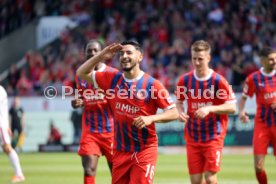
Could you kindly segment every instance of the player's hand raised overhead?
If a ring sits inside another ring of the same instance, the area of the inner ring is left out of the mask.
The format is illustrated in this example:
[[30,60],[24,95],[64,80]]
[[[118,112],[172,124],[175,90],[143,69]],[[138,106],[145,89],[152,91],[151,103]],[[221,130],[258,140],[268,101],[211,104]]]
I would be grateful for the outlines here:
[[243,111],[239,113],[239,118],[242,123],[248,123],[250,121],[249,118],[249,117],[246,112]]
[[139,129],[141,129],[145,127],[146,126],[150,125],[153,121],[153,119],[149,116],[140,116],[136,118],[134,118],[133,125],[137,127]]
[[120,44],[116,43],[113,43],[111,44],[106,47],[98,54],[101,58],[102,61],[105,61],[111,59],[113,57],[114,57],[115,54],[123,48],[124,47]]

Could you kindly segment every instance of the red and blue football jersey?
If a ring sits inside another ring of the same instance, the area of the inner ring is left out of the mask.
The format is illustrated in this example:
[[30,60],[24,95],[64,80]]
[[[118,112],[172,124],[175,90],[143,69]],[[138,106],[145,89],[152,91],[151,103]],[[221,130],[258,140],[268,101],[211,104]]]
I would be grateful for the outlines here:
[[260,70],[253,73],[246,78],[245,84],[243,90],[243,95],[251,97],[255,94],[256,94],[257,111],[256,114],[255,119],[255,123],[261,123],[265,124],[269,127],[274,126],[276,126],[276,112],[271,108],[271,104],[276,102],[276,73],[275,69],[271,74],[267,74],[263,71],[263,67]]
[[174,107],[175,105],[171,99],[168,92],[158,80],[143,72],[135,79],[131,80],[124,77],[123,73],[119,72],[113,73],[115,72],[104,71],[106,72],[94,72],[93,79],[95,86],[97,85],[104,90],[107,98],[114,114],[114,121],[115,131],[114,129],[115,144],[114,148],[119,151],[132,152],[137,152],[142,150],[148,146],[157,146],[158,142],[154,123],[141,129],[136,128],[132,123],[134,118],[141,116],[147,116],[156,114],[158,108],[165,110]]
[[[78,92],[84,103],[84,108],[82,116],[82,129],[83,133],[109,133],[113,132],[114,126],[113,114],[108,103],[104,94],[99,92],[92,84],[84,80],[82,80],[78,77],[76,77],[76,81]],[[112,72],[117,71],[116,69],[103,65],[103,67],[99,69],[99,72],[109,71]]]
[[210,140],[217,139],[218,137],[225,136],[227,128],[228,122],[228,114],[219,114],[211,113],[203,119],[197,118],[194,115],[195,111],[202,107],[214,105],[220,105],[226,103],[235,103],[236,101],[235,96],[231,88],[226,80],[222,76],[211,70],[210,74],[205,78],[201,79],[196,76],[195,71],[190,72],[181,76],[178,82],[177,87],[175,94],[178,101],[187,101],[187,107],[188,105],[187,113],[189,116],[188,122],[185,126],[185,137],[193,142],[206,142]]

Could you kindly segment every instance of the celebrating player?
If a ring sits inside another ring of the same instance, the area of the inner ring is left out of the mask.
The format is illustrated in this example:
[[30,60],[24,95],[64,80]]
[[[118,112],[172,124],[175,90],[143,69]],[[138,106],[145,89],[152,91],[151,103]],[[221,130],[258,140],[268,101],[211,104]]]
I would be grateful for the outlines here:
[[[227,130],[228,118],[227,114],[234,113],[236,109],[235,101],[235,96],[231,88],[225,79],[211,69],[210,69],[208,65],[211,59],[211,48],[208,42],[202,40],[194,42],[191,48],[191,54],[194,70],[180,77],[175,94],[178,100],[176,105],[180,115],[179,120],[186,123],[185,128],[185,134],[187,153],[188,166],[191,182],[193,184],[201,184],[203,181],[203,173],[207,184],[214,184],[218,183],[217,178],[217,173],[220,169],[221,157],[224,140]],[[184,108],[183,103],[186,99],[188,107],[186,114]]]
[[24,175],[23,175],[20,163],[19,158],[17,154],[11,145],[11,139],[9,134],[10,130],[9,124],[9,120],[8,103],[7,94],[5,90],[1,85],[0,88],[0,143],[3,149],[3,150],[8,156],[10,160],[12,167],[13,165],[15,175],[12,178],[12,183],[16,183],[23,182],[25,179]]
[[[125,41],[120,44],[113,43],[105,48],[95,56],[87,61],[77,70],[77,74],[82,78],[100,87],[106,94],[114,114],[115,126],[114,155],[112,173],[112,184],[149,184],[153,182],[155,165],[157,158],[157,152],[158,142],[154,122],[166,122],[174,120],[178,117],[178,113],[173,102],[170,98],[168,92],[159,81],[153,78],[141,70],[139,65],[143,58],[143,52],[139,43],[135,41]],[[99,62],[108,60],[114,57],[114,56],[119,51],[119,59],[123,72],[91,72]],[[158,108],[162,108],[164,112],[156,114]]]
[[247,114],[244,110],[245,104],[248,96],[251,97],[256,93],[257,113],[256,111],[253,140],[254,160],[254,164],[257,181],[261,184],[267,184],[267,178],[266,173],[264,167],[264,162],[268,147],[271,142],[274,150],[274,156],[276,156],[276,68],[276,51],[271,48],[264,48],[260,53],[262,67],[260,70],[253,73],[247,77],[245,83],[242,96],[238,104],[239,108],[239,117],[242,122],[249,122],[249,118]]
[[[98,159],[102,154],[106,156],[110,170],[112,169],[112,149],[114,133],[114,127],[113,116],[110,108],[103,94],[96,94],[96,89],[92,84],[80,79],[76,75],[76,82],[80,98],[72,100],[72,106],[75,108],[79,107],[84,106],[82,117],[82,133],[80,143],[80,147],[78,153],[82,159],[82,164],[84,171],[84,184],[95,184],[95,178],[98,161]],[[87,59],[91,58],[96,54],[101,51],[101,44],[95,40],[91,40],[86,46],[85,53]],[[99,72],[110,71],[115,70],[111,68],[102,63],[98,63],[94,69]]]

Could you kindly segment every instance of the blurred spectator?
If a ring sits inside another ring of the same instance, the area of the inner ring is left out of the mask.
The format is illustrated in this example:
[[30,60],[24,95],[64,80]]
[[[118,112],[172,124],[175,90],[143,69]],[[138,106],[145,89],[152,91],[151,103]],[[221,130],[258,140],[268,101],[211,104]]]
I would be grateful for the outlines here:
[[54,124],[53,120],[51,120],[50,125],[50,131],[47,142],[48,145],[59,145],[63,143],[61,141],[62,137],[62,136],[58,129],[54,126]]
[[12,105],[9,111],[9,115],[11,127],[12,133],[12,147],[22,151],[22,147],[24,143],[24,137],[25,139],[24,130],[25,124],[24,111],[23,109],[20,105],[20,98],[17,96],[15,96]]
[[32,82],[28,79],[27,75],[27,71],[25,70],[21,70],[20,79],[18,81],[16,86],[18,93],[19,96],[27,96],[31,95],[33,86],[32,87]]
[[12,64],[10,68],[9,73],[7,77],[7,79],[12,91],[10,91],[9,89],[8,94],[12,95],[16,95],[14,94],[10,94],[16,91],[16,89],[17,83],[20,77],[20,75],[19,70],[18,70],[16,65],[14,64]]
[[[77,66],[84,58],[82,54],[83,46],[88,40],[93,39],[105,40],[107,44],[133,38],[137,39],[143,45],[145,57],[142,63],[142,68],[149,73],[165,83],[169,87],[176,82],[180,69],[186,70],[189,65],[190,52],[189,47],[194,40],[203,39],[211,43],[213,57],[211,63],[212,67],[227,78],[231,84],[239,89],[244,79],[244,75],[255,70],[260,59],[255,54],[266,45],[276,47],[276,24],[275,20],[276,14],[276,1],[220,1],[216,0],[198,1],[177,0],[173,1],[150,1],[146,0],[138,1],[123,0],[113,1],[108,0],[100,1],[83,0],[57,1],[50,0],[44,1],[44,6],[40,1],[36,0],[35,7],[45,7],[44,15],[65,15],[81,22],[80,26],[73,30],[67,29],[63,32],[58,40],[47,46],[39,52],[30,52],[27,58],[27,65],[18,72],[22,74],[22,70],[26,70],[25,79],[16,87],[10,84],[6,85],[7,89],[22,93],[26,95],[35,94],[41,95],[45,86],[52,85],[60,87],[60,85],[72,85],[72,76]],[[3,8],[1,20],[7,16],[7,8]],[[119,62],[108,61],[117,67]],[[9,83],[17,81],[13,78]]]
[[74,110],[73,110],[71,114],[71,118],[70,118],[73,125],[74,131],[73,144],[79,144],[81,133],[82,117],[82,108],[78,108]]

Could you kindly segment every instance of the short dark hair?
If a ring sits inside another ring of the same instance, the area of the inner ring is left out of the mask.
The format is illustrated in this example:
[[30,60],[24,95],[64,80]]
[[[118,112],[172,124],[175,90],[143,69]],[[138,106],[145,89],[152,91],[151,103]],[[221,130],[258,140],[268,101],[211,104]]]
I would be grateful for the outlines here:
[[133,45],[136,49],[142,53],[143,53],[143,50],[141,45],[135,40],[128,40],[121,42],[121,45]]
[[265,58],[267,58],[270,54],[275,53],[276,53],[276,50],[270,47],[265,47],[259,52],[259,56]]
[[90,40],[89,40],[86,45],[85,48],[86,51],[87,46],[91,44],[95,43],[100,45],[100,49],[103,49],[103,43],[101,41],[94,39]]

